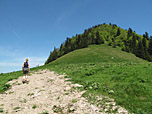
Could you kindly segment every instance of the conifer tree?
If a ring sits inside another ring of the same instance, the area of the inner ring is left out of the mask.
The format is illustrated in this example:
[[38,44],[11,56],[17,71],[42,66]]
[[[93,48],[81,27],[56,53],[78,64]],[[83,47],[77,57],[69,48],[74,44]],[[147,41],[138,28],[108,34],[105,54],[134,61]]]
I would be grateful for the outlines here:
[[100,35],[98,31],[96,33],[96,43],[97,45],[101,44],[100,37]]
[[119,36],[120,34],[120,29],[118,27],[116,36]]
[[152,36],[150,36],[149,44],[148,51],[151,56],[152,54]]
[[130,38],[128,37],[132,36],[132,29],[130,28],[129,27],[127,37]]
[[92,45],[95,44],[95,38],[93,32],[91,35],[91,43]]
[[148,41],[149,39],[149,37],[147,32],[146,31],[144,35],[143,33],[143,37],[147,39]]
[[138,44],[138,49],[137,56],[141,58],[144,58],[144,49],[142,44],[142,40],[140,40]]
[[146,59],[148,55],[147,42],[146,44],[147,41],[145,37],[144,39],[143,37],[142,42],[144,53],[143,54],[143,58]]
[[134,33],[133,35],[132,41],[131,44],[132,42],[131,46],[132,44],[131,51],[132,53],[136,54],[137,48],[136,39],[137,41],[137,37]]
[[59,54],[60,52],[59,56],[60,58],[63,54],[64,56],[64,47],[62,43],[60,46]]
[[81,36],[79,34],[78,37],[76,39],[76,47],[77,45],[76,49],[80,49]]

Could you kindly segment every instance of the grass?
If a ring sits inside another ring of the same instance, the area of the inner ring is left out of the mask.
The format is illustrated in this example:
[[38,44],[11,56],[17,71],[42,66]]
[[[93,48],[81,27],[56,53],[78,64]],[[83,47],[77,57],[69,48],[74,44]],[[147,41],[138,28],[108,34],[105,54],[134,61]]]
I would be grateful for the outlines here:
[[28,93],[27,96],[31,96],[35,94],[33,93]]
[[14,110],[16,110],[20,109],[20,107],[15,107]]
[[32,107],[32,109],[36,109],[37,107],[37,105],[35,103]]
[[78,101],[76,99],[72,99],[72,103],[76,103]]
[[[83,85],[83,89],[86,90],[85,96],[89,95],[90,93],[96,95],[104,95],[114,99],[118,105],[120,105],[128,110],[132,113],[139,114],[148,114],[152,113],[152,69],[152,64],[134,56],[135,55],[123,52],[118,48],[113,48],[106,45],[102,45],[98,46],[94,45],[83,49],[76,50],[65,55],[49,64],[39,67],[31,69],[31,71],[35,71],[41,69],[49,69],[57,72],[61,74],[64,73],[68,74],[67,78],[71,78],[73,83],[77,83]],[[5,74],[1,74],[2,80],[0,77],[0,90],[1,92],[5,91],[8,87],[6,84],[6,82],[21,75],[21,72],[15,72],[13,73]]]
[[21,71],[16,71],[18,72],[6,73],[1,73],[0,76],[0,93],[4,93],[5,91],[11,87],[11,85],[7,84],[5,84],[9,81],[14,80],[12,79],[17,79],[18,77],[23,75]]
[[3,113],[4,112],[3,108],[0,108],[0,113]]
[[87,48],[82,49],[71,52],[51,63],[40,68],[42,69],[49,68],[47,69],[53,70],[59,73],[65,73],[68,75],[67,78],[72,78],[72,82],[77,83],[83,85],[83,86],[86,91],[86,96],[92,93],[96,95],[104,95],[114,99],[118,105],[120,105],[128,110],[133,113],[142,113],[140,114],[148,113],[152,113],[152,78],[152,64],[134,56],[133,54],[128,54],[130,53],[123,52],[118,48],[113,48],[109,46],[104,45],[98,46],[94,45],[96,46],[91,46]]
[[41,113],[39,114],[49,114],[49,111],[45,111]]
[[69,93],[65,93],[65,95],[69,95]]

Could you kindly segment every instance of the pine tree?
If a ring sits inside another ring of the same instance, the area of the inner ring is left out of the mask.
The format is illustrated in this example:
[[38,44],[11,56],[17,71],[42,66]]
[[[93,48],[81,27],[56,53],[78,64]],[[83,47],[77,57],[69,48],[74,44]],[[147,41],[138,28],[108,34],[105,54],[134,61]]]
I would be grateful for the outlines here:
[[63,54],[64,56],[64,45],[62,43],[60,46],[59,54],[60,52],[59,56],[60,58]]
[[152,54],[152,36],[150,36],[149,44],[148,51],[151,56]]
[[64,45],[65,46],[64,50],[65,54],[66,54],[71,51],[71,39],[67,37],[67,38]]
[[132,53],[136,54],[137,50],[137,44],[136,43],[137,37],[134,33],[133,35],[132,41],[131,44],[132,42],[131,46],[132,44],[131,51]]
[[80,49],[81,36],[79,34],[78,37],[76,39],[76,49]]
[[96,33],[96,43],[97,45],[101,44],[100,37],[100,35],[98,31]]
[[144,58],[144,49],[142,44],[142,40],[140,40],[138,44],[138,47],[137,56],[141,58]]
[[146,31],[144,35],[143,33],[143,37],[147,39],[148,40],[149,40],[149,36],[147,32]]
[[93,32],[91,35],[91,43],[92,45],[95,44],[95,38]]
[[146,59],[148,55],[147,42],[146,44],[147,41],[145,37],[144,39],[143,37],[142,42],[144,53],[143,54],[143,58]]
[[130,38],[128,37],[132,36],[132,29],[130,28],[128,29],[128,33],[127,37]]
[[52,60],[50,61],[56,60],[58,57],[58,49],[54,47],[54,51],[52,53]]
[[119,36],[120,34],[120,29],[118,27],[116,36]]
[[83,33],[81,40],[81,48],[84,48],[88,46],[88,41],[87,38],[88,40],[87,35],[86,37]]

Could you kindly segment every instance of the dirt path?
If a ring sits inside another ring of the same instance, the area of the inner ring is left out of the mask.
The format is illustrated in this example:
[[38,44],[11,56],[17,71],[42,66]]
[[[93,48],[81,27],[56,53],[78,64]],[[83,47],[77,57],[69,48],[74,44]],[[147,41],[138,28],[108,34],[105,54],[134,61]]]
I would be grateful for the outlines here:
[[[5,114],[48,114],[54,114],[57,112],[61,112],[57,114],[60,114],[89,114],[102,114],[106,113],[104,112],[98,107],[87,102],[87,100],[81,96],[84,92],[85,91],[81,91],[81,92],[73,88],[81,85],[75,84],[71,84],[70,82],[66,81],[65,80],[64,75],[58,75],[53,72],[51,72],[47,70],[43,70],[43,71],[36,72],[31,75],[33,76],[29,76],[28,79],[30,80],[28,84],[22,84],[22,77],[19,77],[18,79],[10,81],[9,84],[11,84],[12,88],[7,91],[6,90],[6,94],[0,94],[0,112],[4,113]],[[119,106],[118,111],[118,113],[127,113],[127,111]],[[1,111],[3,108],[3,112]],[[116,105],[115,108],[117,108]]]

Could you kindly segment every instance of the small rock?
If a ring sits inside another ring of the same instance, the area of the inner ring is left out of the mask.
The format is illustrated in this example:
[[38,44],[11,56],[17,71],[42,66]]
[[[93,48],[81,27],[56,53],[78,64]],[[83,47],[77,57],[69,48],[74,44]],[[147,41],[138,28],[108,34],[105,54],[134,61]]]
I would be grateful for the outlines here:
[[75,87],[83,87],[83,85],[78,84],[74,84]]

